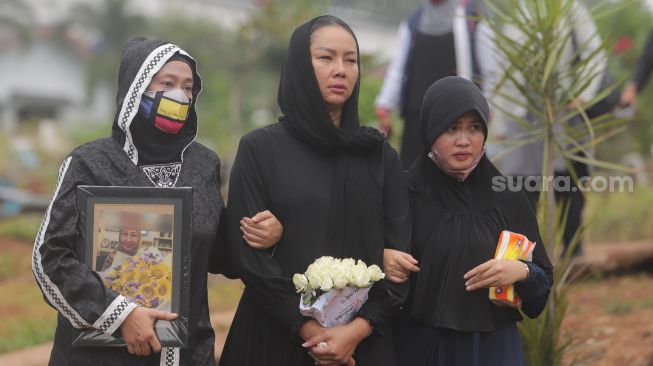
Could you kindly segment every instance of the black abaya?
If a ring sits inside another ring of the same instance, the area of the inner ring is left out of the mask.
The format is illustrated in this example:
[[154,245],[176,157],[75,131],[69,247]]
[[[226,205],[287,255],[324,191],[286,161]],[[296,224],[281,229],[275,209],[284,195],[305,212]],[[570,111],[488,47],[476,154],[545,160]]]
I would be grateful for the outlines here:
[[[266,209],[272,211],[284,225],[283,237],[276,247],[266,252],[251,248],[241,240],[235,249],[239,255],[240,275],[246,287],[230,331],[220,365],[309,365],[313,362],[301,345],[302,341],[297,334],[299,327],[308,319],[299,314],[299,295],[295,293],[291,278],[294,273],[303,273],[309,264],[321,256],[340,252],[341,256],[364,260],[368,265],[374,263],[382,266],[382,251],[384,247],[407,251],[408,234],[408,204],[398,157],[395,151],[387,144],[377,153],[363,158],[367,163],[368,179],[364,182],[347,182],[346,199],[358,202],[359,215],[366,220],[367,227],[359,228],[357,236],[348,242],[376,243],[376,248],[353,244],[344,248],[328,241],[327,224],[332,202],[331,186],[336,169],[337,158],[322,154],[291,136],[283,124],[276,124],[249,134],[242,139],[231,174],[227,216],[229,231],[238,230],[238,219]],[[390,284],[383,280],[373,286],[370,298],[358,314],[373,322],[378,330],[358,345],[356,353],[357,365],[395,365],[390,331],[386,326],[388,317],[399,304],[398,291],[388,291]]]
[[527,263],[530,272],[527,279],[514,284],[516,292],[522,300],[522,310],[529,317],[537,317],[545,308],[552,281],[552,267],[541,239],[535,213],[524,193],[501,189],[493,185],[493,178],[502,176],[486,157],[482,157],[471,173],[462,181],[447,174],[426,156],[435,140],[456,120],[469,111],[475,111],[486,124],[489,110],[486,100],[474,84],[460,77],[447,77],[433,84],[425,93],[420,122],[423,152],[410,169],[408,180],[413,221],[412,254],[420,262],[420,271],[411,276],[411,290],[406,310],[398,320],[396,332],[399,364],[439,366],[460,365],[523,365],[524,359],[515,322],[522,318],[517,309],[495,306],[488,298],[488,288],[466,291],[464,273],[493,258],[501,230],[508,230],[525,235],[536,243],[532,261]]
[[[240,275],[246,287],[230,330],[220,365],[312,365],[313,361],[302,346],[298,332],[302,324],[311,319],[299,314],[300,296],[295,291],[291,278],[296,273],[304,273],[308,265],[321,256],[361,259],[368,264],[383,265],[383,248],[389,248],[407,251],[410,233],[408,222],[408,194],[401,172],[401,165],[397,154],[376,130],[359,127],[357,104],[360,79],[356,80],[352,94],[343,106],[340,128],[336,128],[329,115],[317,83],[310,56],[310,34],[315,23],[329,18],[316,18],[296,29],[291,38],[280,83],[279,104],[284,115],[280,123],[253,132],[242,138],[232,170],[225,226]],[[357,315],[369,321],[375,331],[357,346],[355,356],[358,365],[395,365],[394,348],[388,322],[390,316],[397,311],[407,293],[407,285],[397,285],[384,280],[373,284],[368,300]],[[239,230],[239,220],[264,210],[271,210],[284,225],[284,235],[274,248],[266,251],[251,248],[244,241]],[[338,20],[336,24],[353,34],[347,25]]]

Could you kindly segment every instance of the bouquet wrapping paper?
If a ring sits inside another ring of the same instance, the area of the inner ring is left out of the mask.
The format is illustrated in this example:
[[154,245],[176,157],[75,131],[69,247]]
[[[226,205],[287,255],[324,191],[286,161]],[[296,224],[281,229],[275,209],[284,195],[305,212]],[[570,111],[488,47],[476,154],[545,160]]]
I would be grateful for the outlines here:
[[361,260],[355,261],[351,258],[341,259],[330,257],[321,257],[310,265],[304,274],[294,274],[293,281],[297,292],[302,294],[299,303],[300,314],[313,318],[325,327],[332,327],[349,323],[354,317],[367,300],[369,291],[374,282],[384,279],[385,275],[377,265],[368,266]]

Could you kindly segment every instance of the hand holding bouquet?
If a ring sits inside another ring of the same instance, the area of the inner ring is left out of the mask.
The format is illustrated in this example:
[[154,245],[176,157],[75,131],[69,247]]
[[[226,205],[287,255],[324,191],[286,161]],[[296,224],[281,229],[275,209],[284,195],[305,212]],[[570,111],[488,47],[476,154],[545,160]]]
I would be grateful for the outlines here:
[[369,291],[373,283],[382,279],[386,276],[377,265],[368,266],[361,260],[355,261],[351,258],[341,259],[325,256],[318,259],[308,267],[304,274],[294,274],[293,281],[297,292],[302,294],[300,302],[300,313],[306,316],[311,316],[323,326],[328,327],[346,324],[350,321],[367,300]]

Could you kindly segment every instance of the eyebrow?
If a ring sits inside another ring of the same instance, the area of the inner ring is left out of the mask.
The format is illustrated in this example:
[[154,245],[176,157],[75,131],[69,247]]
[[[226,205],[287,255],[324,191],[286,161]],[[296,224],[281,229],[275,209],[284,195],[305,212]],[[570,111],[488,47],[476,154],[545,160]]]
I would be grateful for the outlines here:
[[[338,52],[333,49],[326,47],[318,47],[314,50],[321,50],[326,51],[332,54],[336,54]],[[354,50],[350,50],[350,51],[345,52],[345,55],[356,54],[358,53]]]
[[[179,78],[176,74],[171,72],[166,72],[168,73],[158,74],[154,76],[157,78],[164,78],[166,77]],[[186,78],[182,81],[185,82],[193,82],[195,78],[191,77],[190,78]]]

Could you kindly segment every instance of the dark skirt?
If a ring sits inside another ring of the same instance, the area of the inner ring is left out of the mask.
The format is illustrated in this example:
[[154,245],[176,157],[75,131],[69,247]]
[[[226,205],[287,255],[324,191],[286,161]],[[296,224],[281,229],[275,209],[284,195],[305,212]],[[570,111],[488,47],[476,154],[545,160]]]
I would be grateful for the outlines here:
[[494,365],[526,366],[520,338],[515,322],[492,332],[462,332],[445,328],[434,328],[418,321],[403,312],[398,317],[395,324],[395,346],[399,366],[475,366]]
[[[308,355],[308,351],[300,346],[303,342],[297,334],[290,334],[268,317],[254,302],[246,289],[240,302],[228,335],[219,364],[221,366],[313,366],[315,361]],[[354,356],[357,366],[397,366],[394,350],[391,326],[383,330],[383,335],[376,332],[361,342],[356,349]]]

